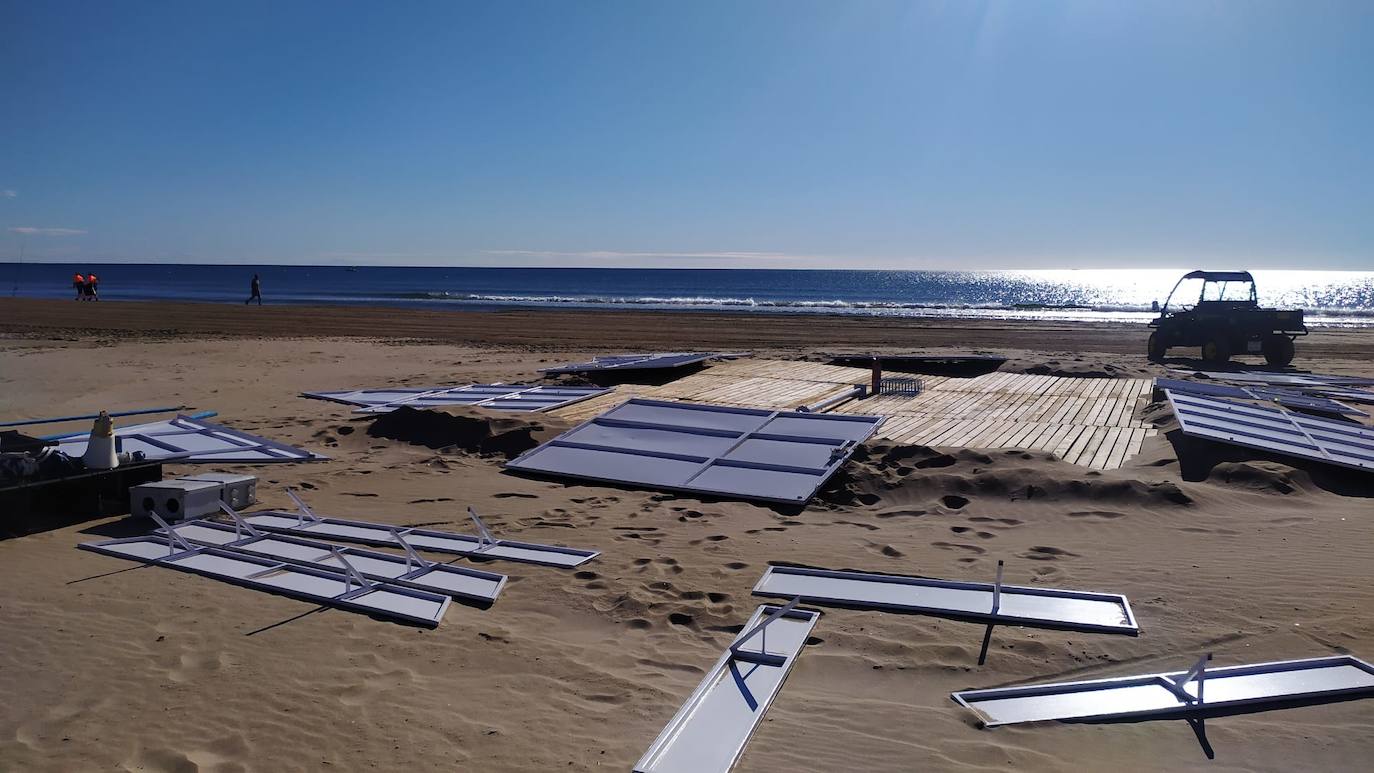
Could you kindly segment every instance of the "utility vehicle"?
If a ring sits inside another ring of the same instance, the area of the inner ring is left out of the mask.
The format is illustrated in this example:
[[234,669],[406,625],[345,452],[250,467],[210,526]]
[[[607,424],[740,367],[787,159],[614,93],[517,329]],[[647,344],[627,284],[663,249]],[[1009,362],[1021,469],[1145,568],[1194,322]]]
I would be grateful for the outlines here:
[[[1153,330],[1148,341],[1148,355],[1151,360],[1162,360],[1170,347],[1200,346],[1203,360],[1222,364],[1238,353],[1261,354],[1270,365],[1288,365],[1294,357],[1296,337],[1307,334],[1303,310],[1282,310],[1259,307],[1254,278],[1246,271],[1197,271],[1186,273],[1176,284],[1159,311],[1160,316],[1149,323]],[[1182,299],[1193,298],[1191,285],[1180,294],[1180,288],[1192,280],[1201,280],[1201,287],[1194,303],[1185,303]],[[1175,303],[1174,295],[1181,298]]]

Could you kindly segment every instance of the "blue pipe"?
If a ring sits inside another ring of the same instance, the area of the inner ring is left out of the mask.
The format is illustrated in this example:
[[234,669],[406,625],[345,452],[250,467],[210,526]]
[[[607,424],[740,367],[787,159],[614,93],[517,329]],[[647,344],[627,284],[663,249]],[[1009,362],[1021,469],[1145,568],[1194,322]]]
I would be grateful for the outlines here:
[[[88,435],[89,431],[77,432],[45,436],[38,439],[45,440],[59,440],[86,435]],[[184,418],[195,420],[213,417],[218,415],[216,411],[203,411],[185,416]]]
[[[51,418],[23,420],[0,423],[0,427],[9,427],[92,419],[98,418],[99,414],[90,414]],[[156,413],[165,413],[177,411],[186,406],[141,409],[109,413],[111,418]]]

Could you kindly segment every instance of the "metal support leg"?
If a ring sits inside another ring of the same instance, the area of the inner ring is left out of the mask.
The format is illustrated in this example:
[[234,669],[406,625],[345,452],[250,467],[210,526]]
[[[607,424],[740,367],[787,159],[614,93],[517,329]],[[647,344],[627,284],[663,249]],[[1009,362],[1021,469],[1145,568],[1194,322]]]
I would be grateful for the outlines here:
[[[766,653],[766,629],[770,624],[792,612],[801,599],[795,596],[790,602],[776,609],[753,628],[741,635],[730,647],[731,654],[738,659],[763,665],[778,666],[785,664],[786,660],[783,656]],[[741,647],[756,635],[761,637],[761,644],[758,652],[742,651]]]

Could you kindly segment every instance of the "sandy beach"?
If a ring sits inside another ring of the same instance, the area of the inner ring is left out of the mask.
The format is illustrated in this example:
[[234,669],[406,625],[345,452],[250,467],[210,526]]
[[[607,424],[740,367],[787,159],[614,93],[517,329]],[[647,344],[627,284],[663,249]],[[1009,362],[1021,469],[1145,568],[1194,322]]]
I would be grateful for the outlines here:
[[[575,571],[508,563],[481,565],[511,578],[491,609],[455,605],[437,630],[421,630],[75,550],[77,543],[142,532],[144,526],[113,517],[0,542],[0,771],[629,770],[760,602],[749,591],[771,561],[987,582],[1005,559],[1007,583],[1125,593],[1142,626],[1139,638],[998,628],[986,666],[976,666],[981,626],[930,618],[828,608],[737,768],[741,771],[1083,770],[1360,771],[1374,758],[1374,700],[1209,720],[1210,762],[1183,721],[1106,725],[1047,724],[984,730],[948,697],[952,690],[1181,670],[1209,651],[1217,666],[1348,653],[1374,658],[1374,485],[1369,476],[1232,448],[1182,446],[1167,407],[1142,400],[1136,416],[1161,430],[1118,470],[1087,470],[1042,451],[941,449],[873,441],[803,510],[530,478],[501,471],[503,457],[379,438],[346,406],[299,398],[306,389],[538,380],[538,368],[613,351],[667,349],[749,350],[757,357],[800,360],[837,352],[991,352],[1008,356],[1004,371],[1118,378],[1166,375],[1166,368],[1146,362],[1144,326],[688,313],[547,311],[451,312],[362,308],[0,300],[0,420],[166,405],[218,411],[220,422],[330,455],[323,463],[214,468],[259,475],[262,505],[289,509],[285,486],[297,487],[321,514],[468,532],[465,508],[473,505],[499,537],[601,550],[599,558]],[[1298,342],[1297,367],[1374,377],[1374,330],[1320,330]],[[547,435],[572,425],[536,416],[532,433]]]

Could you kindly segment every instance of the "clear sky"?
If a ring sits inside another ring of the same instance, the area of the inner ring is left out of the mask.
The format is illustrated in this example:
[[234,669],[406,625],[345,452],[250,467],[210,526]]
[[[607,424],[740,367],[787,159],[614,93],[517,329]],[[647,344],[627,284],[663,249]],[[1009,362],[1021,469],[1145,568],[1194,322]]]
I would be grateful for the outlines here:
[[1155,1],[732,2],[338,2],[85,2],[0,0],[0,260],[93,260],[167,262],[901,268],[1125,267],[1131,264],[1374,269],[1374,2]]

